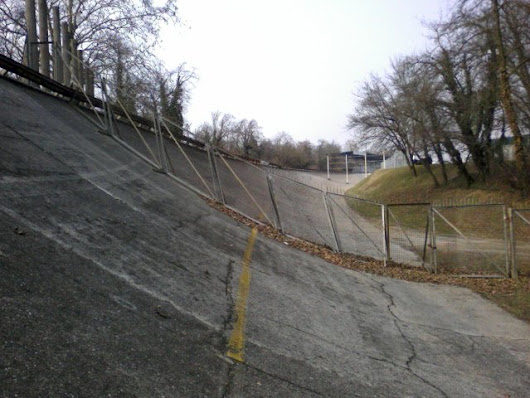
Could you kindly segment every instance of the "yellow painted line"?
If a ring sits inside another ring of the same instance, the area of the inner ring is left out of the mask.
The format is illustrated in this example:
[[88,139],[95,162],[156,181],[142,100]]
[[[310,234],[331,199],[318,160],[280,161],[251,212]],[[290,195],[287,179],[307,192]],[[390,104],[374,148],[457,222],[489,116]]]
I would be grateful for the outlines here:
[[252,252],[257,233],[257,229],[253,228],[247,243],[243,258],[241,274],[239,280],[238,293],[235,308],[235,312],[236,320],[228,344],[227,356],[239,362],[244,362],[244,349],[245,337],[244,333],[246,317],[247,300],[249,295],[251,274],[250,268],[250,264]]

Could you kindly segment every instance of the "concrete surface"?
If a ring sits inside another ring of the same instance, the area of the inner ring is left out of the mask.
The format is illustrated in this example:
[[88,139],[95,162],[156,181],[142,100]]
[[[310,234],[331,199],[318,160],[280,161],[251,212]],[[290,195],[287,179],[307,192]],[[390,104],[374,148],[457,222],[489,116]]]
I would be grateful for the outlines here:
[[110,138],[100,134],[76,109],[61,101],[0,79],[0,345],[0,397],[279,397],[526,397],[530,389],[530,327],[466,289],[397,281],[346,270],[259,236],[252,252],[250,291],[246,314],[245,363],[235,363],[225,358],[227,340],[234,325],[234,309],[243,254],[251,231],[205,205],[202,200],[135,157]]

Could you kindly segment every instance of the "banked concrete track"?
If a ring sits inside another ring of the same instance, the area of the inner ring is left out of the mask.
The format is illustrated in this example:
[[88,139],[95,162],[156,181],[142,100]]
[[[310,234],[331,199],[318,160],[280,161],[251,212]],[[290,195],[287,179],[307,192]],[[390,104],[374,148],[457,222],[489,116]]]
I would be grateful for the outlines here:
[[238,286],[250,230],[208,207],[202,200],[144,163],[110,138],[96,132],[96,128],[74,108],[60,100],[0,78],[0,397],[320,397],[527,397],[530,390],[530,327],[465,289],[403,282],[345,270],[258,235],[250,262],[251,277],[245,316],[243,364],[226,358],[228,340],[236,324]]

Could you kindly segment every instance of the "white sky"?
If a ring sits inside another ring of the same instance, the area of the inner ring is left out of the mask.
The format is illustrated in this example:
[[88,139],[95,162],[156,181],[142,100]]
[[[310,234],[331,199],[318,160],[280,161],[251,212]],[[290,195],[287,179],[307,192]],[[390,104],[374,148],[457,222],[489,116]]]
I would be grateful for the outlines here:
[[297,141],[308,139],[314,143],[320,139],[335,140],[342,144],[350,137],[345,127],[347,115],[354,109],[354,90],[371,72],[382,73],[388,68],[392,57],[422,50],[427,41],[421,21],[437,19],[448,7],[448,0],[191,0],[179,0],[181,25],[165,29],[160,55],[170,69],[183,62],[195,69],[198,77],[186,115],[193,129],[205,121],[209,121],[211,112],[218,110],[224,113],[231,113],[238,119],[256,119],[266,137],[273,138],[279,131],[286,131]]

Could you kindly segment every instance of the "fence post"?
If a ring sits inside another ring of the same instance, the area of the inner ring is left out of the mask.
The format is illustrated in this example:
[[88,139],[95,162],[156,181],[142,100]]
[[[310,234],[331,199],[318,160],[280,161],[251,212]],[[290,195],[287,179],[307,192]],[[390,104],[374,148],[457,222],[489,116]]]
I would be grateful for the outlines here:
[[384,237],[383,235],[384,243],[384,251],[385,253],[384,264],[386,267],[386,262],[390,260],[391,258],[390,238],[389,217],[389,212],[388,205],[383,205],[382,208],[382,213],[383,231]]
[[364,159],[364,172],[366,178],[368,174],[367,165],[367,153],[365,150]]
[[509,207],[508,212],[508,219],[509,229],[510,243],[511,265],[511,278],[516,279],[518,278],[517,270],[516,257],[516,251],[515,222],[513,209]]
[[281,220],[275,196],[273,183],[272,178],[269,172],[265,172],[267,173],[267,181],[270,195],[273,206],[278,224],[277,228],[281,233],[283,230],[281,223]]
[[322,196],[323,194],[325,208],[328,215],[328,217],[334,238],[337,250],[337,252],[342,253],[342,246],[341,244],[337,233],[336,222],[331,206],[329,206],[328,201],[328,195],[330,194],[322,192]]
[[103,101],[104,113],[105,117],[106,131],[110,136],[115,137],[111,107],[106,85],[106,81],[103,77],[101,80],[103,95]]
[[86,92],[88,96],[94,97],[94,72],[90,69],[86,68]]
[[507,224],[508,220],[507,210],[505,205],[502,206],[503,212],[503,232],[504,236],[505,252],[505,260],[506,262],[505,267],[505,271],[506,277],[510,277],[510,259],[509,252],[510,252],[508,240],[508,229]]
[[152,116],[153,127],[155,135],[156,149],[156,155],[159,166],[160,172],[162,169],[162,158],[161,147],[160,149],[161,144],[159,138],[159,130],[157,125],[157,121],[156,110],[154,110]]
[[346,153],[345,158],[346,174],[346,184],[349,184],[349,178],[348,161],[348,156]]
[[226,199],[223,191],[215,157],[215,153],[212,147],[208,143],[207,147],[207,151],[211,169],[214,186],[215,191],[219,201],[224,205],[226,205]]
[[438,274],[437,270],[436,241],[436,237],[435,218],[435,214],[434,209],[431,205],[430,208],[431,220],[432,232],[431,236],[432,258],[432,267],[434,274]]
[[85,71],[84,58],[84,54],[83,50],[79,50],[77,51],[78,67],[78,79],[81,91],[82,90],[84,90],[85,84]]
[[158,119],[158,115],[155,109],[153,112],[153,126],[155,134],[156,145],[158,160],[159,168],[160,169],[156,171],[164,172],[168,172],[165,166],[165,158],[162,133]]
[[327,172],[327,179],[330,180],[330,166],[329,155],[326,155]]

